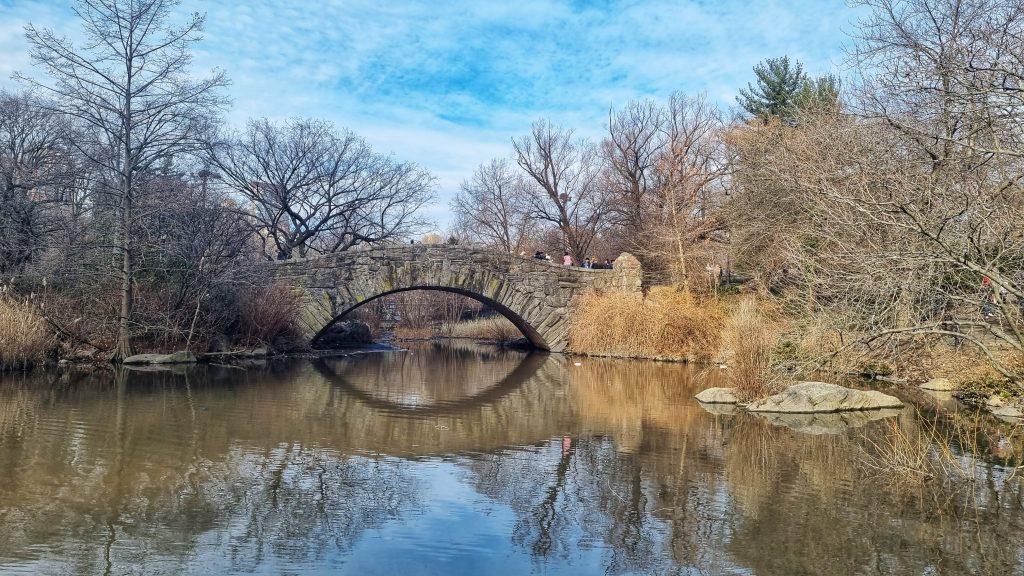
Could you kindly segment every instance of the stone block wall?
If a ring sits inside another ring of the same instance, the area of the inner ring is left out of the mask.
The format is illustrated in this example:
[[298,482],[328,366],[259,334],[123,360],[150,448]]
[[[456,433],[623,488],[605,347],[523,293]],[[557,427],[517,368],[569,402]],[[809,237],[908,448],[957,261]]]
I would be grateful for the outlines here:
[[274,263],[271,273],[280,281],[291,287],[302,302],[300,325],[303,335],[311,341],[327,326],[352,309],[383,295],[411,289],[432,289],[456,292],[484,302],[509,318],[535,346],[556,352],[563,351],[567,344],[569,310],[576,295],[589,289],[637,292],[641,290],[642,271],[639,262],[631,255],[624,253],[616,261],[613,270],[594,270],[561,266],[551,262],[453,245],[390,245],[359,248],[340,253]]

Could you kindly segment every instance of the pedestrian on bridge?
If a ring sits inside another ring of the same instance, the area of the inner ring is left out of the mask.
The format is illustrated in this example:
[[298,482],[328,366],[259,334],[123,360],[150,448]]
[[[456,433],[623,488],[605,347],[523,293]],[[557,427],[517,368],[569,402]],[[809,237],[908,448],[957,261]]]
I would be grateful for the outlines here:
[[573,263],[573,259],[569,252],[565,252],[563,259],[563,266],[565,266],[570,267],[574,265]]

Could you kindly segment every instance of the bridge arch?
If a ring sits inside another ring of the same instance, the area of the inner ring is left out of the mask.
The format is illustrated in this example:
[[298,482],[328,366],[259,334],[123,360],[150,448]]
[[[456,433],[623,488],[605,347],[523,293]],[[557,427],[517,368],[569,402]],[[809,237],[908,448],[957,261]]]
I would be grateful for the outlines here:
[[308,342],[312,342],[325,328],[356,307],[388,294],[417,289],[441,290],[458,293],[485,303],[509,318],[537,348],[562,352],[568,344],[568,319],[573,298],[587,289],[640,291],[642,270],[634,257],[626,253],[617,258],[614,270],[594,270],[561,266],[545,261],[453,245],[420,245],[377,246],[302,259],[288,260],[274,265],[273,273],[279,282],[289,286],[301,303],[300,328]]
[[534,347],[544,350],[550,349],[548,344],[540,333],[524,319],[515,312],[500,302],[477,293],[454,287],[440,286],[413,286],[406,288],[402,288],[384,292],[352,305],[346,309],[340,311],[338,315],[311,338],[309,342],[313,343],[332,326],[343,319],[346,315],[361,307],[370,303],[377,299],[402,292],[420,290],[449,292],[462,295],[487,305],[512,322]]

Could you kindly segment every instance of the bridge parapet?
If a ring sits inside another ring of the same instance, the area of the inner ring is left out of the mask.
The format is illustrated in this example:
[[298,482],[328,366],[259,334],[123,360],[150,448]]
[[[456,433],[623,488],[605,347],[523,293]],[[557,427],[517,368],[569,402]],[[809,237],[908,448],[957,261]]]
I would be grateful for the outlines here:
[[624,253],[617,259],[613,270],[566,267],[546,261],[454,245],[393,245],[377,246],[302,259],[289,260],[275,264],[273,271],[278,281],[291,287],[301,302],[300,329],[311,342],[327,327],[347,312],[378,297],[405,290],[428,289],[455,292],[484,302],[509,318],[535,346],[554,351],[563,351],[567,344],[568,318],[573,297],[587,290],[614,290],[637,292],[641,290],[642,271],[639,262],[631,255]]

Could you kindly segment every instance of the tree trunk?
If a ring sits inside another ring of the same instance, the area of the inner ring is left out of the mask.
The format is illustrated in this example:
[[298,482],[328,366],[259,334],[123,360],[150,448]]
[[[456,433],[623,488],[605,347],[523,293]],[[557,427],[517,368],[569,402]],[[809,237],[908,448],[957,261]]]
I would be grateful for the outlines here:
[[133,191],[133,163],[131,123],[132,113],[131,88],[131,57],[127,60],[129,75],[126,92],[127,94],[123,116],[125,121],[123,148],[123,163],[121,169],[120,236],[119,241],[122,254],[121,285],[121,303],[119,316],[117,341],[111,361],[117,363],[134,354],[131,339],[131,330],[130,323],[133,305],[133,265],[131,249],[131,226]]
[[133,307],[133,263],[131,254],[130,235],[131,189],[131,177],[125,177],[122,182],[125,188],[122,192],[122,198],[120,214],[120,240],[122,255],[121,282],[121,301],[119,317],[117,342],[111,361],[117,363],[134,354],[131,339],[130,321]]

